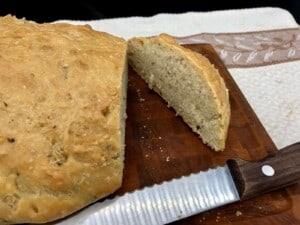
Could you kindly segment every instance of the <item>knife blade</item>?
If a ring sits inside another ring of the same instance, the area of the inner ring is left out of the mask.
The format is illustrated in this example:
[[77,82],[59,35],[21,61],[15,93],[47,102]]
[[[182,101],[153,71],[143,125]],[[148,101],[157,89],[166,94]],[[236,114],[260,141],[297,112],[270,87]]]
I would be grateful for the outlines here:
[[300,142],[286,147],[274,153],[259,161],[251,162],[240,159],[231,159],[227,161],[226,165],[173,180],[139,190],[94,204],[90,209],[90,214],[86,217],[80,217],[76,222],[73,220],[72,224],[93,225],[111,224],[115,225],[156,225],[169,223],[196,214],[228,204],[246,199],[298,182],[300,179]]

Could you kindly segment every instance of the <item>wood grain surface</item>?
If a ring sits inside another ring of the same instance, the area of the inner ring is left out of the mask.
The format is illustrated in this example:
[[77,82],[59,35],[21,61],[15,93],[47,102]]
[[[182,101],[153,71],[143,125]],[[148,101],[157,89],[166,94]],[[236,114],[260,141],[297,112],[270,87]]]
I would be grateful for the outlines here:
[[[166,102],[159,97],[154,91],[150,90],[143,80],[130,68],[129,74],[126,133],[126,148],[124,177],[122,187],[111,197],[158,183],[192,173],[206,170],[211,167],[222,165],[230,158],[237,157],[248,160],[258,160],[277,150],[274,144],[239,89],[224,65],[210,45],[188,45],[192,50],[200,52],[209,58],[212,63],[218,68],[229,90],[231,107],[231,118],[227,142],[225,151],[217,153],[205,145],[201,141],[172,109],[167,107]],[[300,183],[285,189],[281,189],[255,198],[216,209],[172,223],[182,225],[205,224],[242,224],[248,225],[257,224],[300,224]]]

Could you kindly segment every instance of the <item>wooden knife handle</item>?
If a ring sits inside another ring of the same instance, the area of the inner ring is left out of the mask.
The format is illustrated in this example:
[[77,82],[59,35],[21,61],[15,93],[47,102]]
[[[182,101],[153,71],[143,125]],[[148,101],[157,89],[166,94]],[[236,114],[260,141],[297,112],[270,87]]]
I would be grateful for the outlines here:
[[261,194],[276,189],[295,183],[300,180],[300,142],[298,142],[282,149],[273,154],[272,154],[261,160],[253,162],[246,161],[241,159],[231,159],[226,162],[228,166],[240,196],[241,200],[247,199]]

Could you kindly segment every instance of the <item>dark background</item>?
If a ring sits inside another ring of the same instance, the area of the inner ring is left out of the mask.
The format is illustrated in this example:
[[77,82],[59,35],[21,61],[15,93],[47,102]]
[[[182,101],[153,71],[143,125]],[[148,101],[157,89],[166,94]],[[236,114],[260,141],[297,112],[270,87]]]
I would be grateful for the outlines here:
[[245,0],[183,0],[179,1],[171,0],[160,1],[156,0],[126,0],[128,1],[120,0],[104,0],[77,0],[79,1],[71,0],[0,0],[0,15],[13,14],[19,17],[23,17],[40,22],[48,22],[60,19],[71,19],[84,20],[104,18],[124,17],[131,16],[150,16],[162,12],[177,13],[189,11],[207,11],[225,9],[235,9],[267,6],[280,7],[288,10],[300,24],[300,0]]

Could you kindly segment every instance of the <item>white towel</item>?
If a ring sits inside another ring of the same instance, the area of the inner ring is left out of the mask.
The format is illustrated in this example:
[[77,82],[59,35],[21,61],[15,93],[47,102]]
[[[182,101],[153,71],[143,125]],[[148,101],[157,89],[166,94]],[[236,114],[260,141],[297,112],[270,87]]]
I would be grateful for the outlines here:
[[287,11],[283,9],[267,7],[265,8],[259,8],[236,10],[230,10],[206,12],[190,12],[179,14],[160,14],[150,17],[138,17],[120,18],[84,21],[78,21],[62,20],[58,22],[66,22],[76,24],[90,24],[94,29],[107,32],[127,39],[136,36],[152,36],[164,32],[176,36],[184,36],[207,32],[213,33],[226,32],[240,32],[255,31],[271,29],[291,28],[298,27],[298,25],[292,15]]

